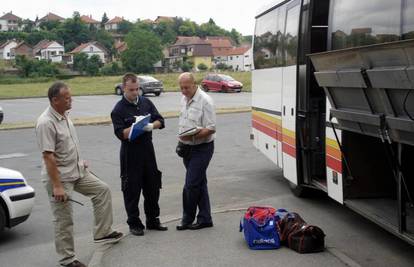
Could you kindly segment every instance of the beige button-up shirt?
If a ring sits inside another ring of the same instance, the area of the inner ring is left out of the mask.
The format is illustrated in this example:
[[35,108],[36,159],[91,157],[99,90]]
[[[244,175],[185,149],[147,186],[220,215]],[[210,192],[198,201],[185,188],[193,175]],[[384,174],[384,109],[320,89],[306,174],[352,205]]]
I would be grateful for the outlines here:
[[[39,148],[42,152],[53,152],[56,160],[57,166],[60,176],[62,182],[74,181],[84,176],[85,169],[83,161],[81,159],[80,154],[79,141],[73,124],[66,114],[66,116],[61,115],[50,106],[39,116],[36,125],[36,135]],[[47,173],[45,162],[43,160],[43,164],[41,173],[43,178],[49,177]]]
[[[182,107],[179,118],[179,133],[183,132],[194,127],[198,127],[207,128],[212,130],[216,130],[216,115],[215,110],[214,103],[211,97],[199,88],[198,88],[196,92],[192,98],[188,101],[184,95],[181,100]],[[213,134],[204,139],[197,139],[194,144],[192,141],[181,141],[181,142],[192,145],[196,145],[204,143],[209,143],[215,139],[215,134]]]

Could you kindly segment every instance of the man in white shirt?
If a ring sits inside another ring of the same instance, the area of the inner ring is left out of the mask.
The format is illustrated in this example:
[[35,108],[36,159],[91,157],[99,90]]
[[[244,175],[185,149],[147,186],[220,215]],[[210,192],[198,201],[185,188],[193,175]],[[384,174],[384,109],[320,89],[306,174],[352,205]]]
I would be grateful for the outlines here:
[[[214,142],[216,127],[216,115],[213,100],[203,91],[197,87],[194,76],[190,73],[182,73],[179,77],[179,84],[183,97],[181,102],[182,106],[181,113],[179,119],[179,133],[182,133],[192,128],[200,129],[193,135],[179,137],[180,141],[186,146],[190,152],[183,157],[183,162],[186,168],[186,174],[185,183],[183,191],[183,217],[180,225],[177,226],[177,230],[184,230],[188,229],[195,230],[213,226],[207,183],[206,171],[214,152]],[[193,223],[196,217],[197,207],[198,211],[196,223]]]

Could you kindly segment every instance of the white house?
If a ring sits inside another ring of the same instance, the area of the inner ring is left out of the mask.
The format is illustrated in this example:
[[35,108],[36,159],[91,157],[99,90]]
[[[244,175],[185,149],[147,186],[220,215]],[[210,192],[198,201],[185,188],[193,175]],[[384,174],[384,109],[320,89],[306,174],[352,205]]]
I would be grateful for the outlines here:
[[9,31],[18,31],[22,28],[18,26],[21,21],[21,18],[9,12],[0,17],[0,31],[4,31],[2,32]]
[[252,48],[250,47],[236,47],[234,48],[228,52],[226,65],[231,66],[233,70],[238,71],[250,71],[252,67]]
[[70,52],[71,55],[75,54],[80,53],[82,52],[86,54],[90,57],[94,55],[98,55],[103,63],[105,63],[109,53],[107,49],[102,45],[98,42],[94,41],[86,43],[80,45]]
[[17,42],[13,40],[10,40],[0,45],[0,59],[7,60],[8,60],[12,59],[12,55],[11,50],[17,46],[18,44]]
[[110,31],[115,31],[119,28],[119,24],[123,21],[124,21],[124,19],[120,17],[117,16],[105,23],[105,30]]
[[62,62],[62,57],[64,54],[64,46],[55,41],[43,40],[42,39],[33,49],[34,57],[38,59],[50,60],[53,62]]

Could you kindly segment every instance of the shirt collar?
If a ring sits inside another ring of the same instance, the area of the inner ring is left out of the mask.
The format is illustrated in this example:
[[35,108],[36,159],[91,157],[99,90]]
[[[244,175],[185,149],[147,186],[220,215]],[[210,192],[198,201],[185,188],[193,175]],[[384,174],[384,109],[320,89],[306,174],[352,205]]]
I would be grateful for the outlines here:
[[198,101],[201,97],[201,92],[200,94],[201,89],[199,88],[198,87],[195,93],[192,98],[188,101],[188,105],[189,104],[194,101],[194,102],[198,102]]
[[[67,119],[64,117],[66,116],[63,116],[59,113],[51,106],[49,106],[49,112],[59,121]],[[70,111],[66,111],[65,114],[67,116],[69,112]]]
[[139,95],[136,99],[136,101],[130,101],[125,95],[123,96],[125,100],[129,103],[134,105],[137,106],[139,102]]

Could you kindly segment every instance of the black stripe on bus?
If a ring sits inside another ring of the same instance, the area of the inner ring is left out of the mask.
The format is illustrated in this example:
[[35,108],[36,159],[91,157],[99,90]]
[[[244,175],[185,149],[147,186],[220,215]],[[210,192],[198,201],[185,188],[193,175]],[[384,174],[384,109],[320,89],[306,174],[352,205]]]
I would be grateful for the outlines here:
[[270,12],[283,5],[290,1],[291,0],[288,0],[284,1],[264,11],[256,16],[255,19],[256,19]]
[[35,195],[34,191],[29,193],[13,196],[10,197],[10,198],[12,202],[28,199],[33,198]]
[[252,110],[259,111],[266,113],[272,114],[275,115],[280,116],[283,114],[279,111],[277,111],[266,109],[256,107],[252,107]]

